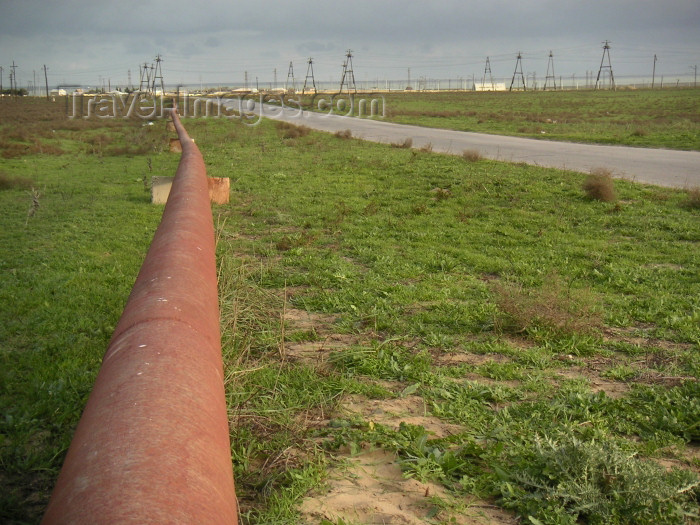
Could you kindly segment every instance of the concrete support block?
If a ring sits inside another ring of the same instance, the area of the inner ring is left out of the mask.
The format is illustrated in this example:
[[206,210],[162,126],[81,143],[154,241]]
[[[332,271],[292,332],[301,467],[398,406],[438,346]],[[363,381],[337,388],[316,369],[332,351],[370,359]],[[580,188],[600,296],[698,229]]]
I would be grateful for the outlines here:
[[218,204],[226,204],[229,202],[230,190],[230,179],[226,177],[208,177],[208,182],[209,194],[211,202]]
[[[216,204],[228,204],[230,197],[230,178],[224,177],[207,177],[210,201]],[[151,182],[151,195],[153,204],[166,204],[174,178],[165,176],[153,176]]]
[[153,176],[151,180],[151,195],[153,204],[166,204],[174,178],[169,176]]

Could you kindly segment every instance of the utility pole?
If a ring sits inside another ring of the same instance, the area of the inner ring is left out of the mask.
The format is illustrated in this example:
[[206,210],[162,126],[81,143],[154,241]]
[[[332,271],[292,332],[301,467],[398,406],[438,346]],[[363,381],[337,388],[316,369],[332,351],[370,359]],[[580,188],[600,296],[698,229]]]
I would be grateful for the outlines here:
[[657,56],[658,55],[654,54],[653,63],[652,82],[651,89],[654,89],[655,79],[655,68],[657,60]]
[[277,68],[274,68],[273,73],[273,80],[274,78],[273,87],[274,85],[273,89],[277,89]]
[[289,91],[289,84],[291,78],[291,88],[294,93],[295,91],[295,81],[293,67],[293,63],[291,60],[289,64],[287,80],[285,84],[285,91]]
[[146,87],[145,91],[148,91],[150,84],[150,76],[148,66],[146,62],[144,62],[143,66],[139,66],[140,68],[140,77],[139,92],[144,91],[144,86]]
[[14,61],[13,59],[13,63],[11,67],[12,70],[10,78],[11,88],[11,94],[13,94],[16,90],[17,92],[17,87],[16,68],[19,66],[16,66]]
[[691,67],[689,68],[694,70],[694,87],[697,87],[697,65],[693,65],[695,66],[689,66]]
[[495,87],[492,75],[490,63],[490,58],[487,56],[484,72],[484,75],[482,80],[481,91],[485,90],[486,80],[486,78],[487,72],[489,77],[492,91],[495,91]]
[[156,59],[156,64],[154,68],[153,64],[151,67],[153,71],[152,86],[152,92],[156,94],[156,80],[159,79],[160,81],[160,86],[161,96],[164,96],[165,93],[164,84],[162,73],[162,69],[161,65],[162,59],[160,54],[157,54]]
[[522,68],[522,57],[520,51],[517,56],[516,64],[509,91],[512,91],[515,80],[518,73],[518,67],[519,71],[521,82],[522,80],[523,91],[526,91],[526,83]]
[[410,89],[411,87],[411,70],[409,67],[407,71],[408,78],[407,89]]
[[2,80],[4,68],[1,65],[0,67],[0,97],[2,94]]
[[[603,55],[601,60],[601,64],[599,70],[596,81],[595,89],[598,89],[601,75],[602,71],[605,69],[609,70],[610,81],[610,85],[611,89],[615,90],[615,85],[613,72],[611,63],[610,54],[610,41],[606,40],[603,47]],[[608,65],[606,66],[603,65],[606,54],[608,58]]]
[[49,91],[48,87],[47,70],[48,69],[46,65],[44,64],[43,66],[45,78],[46,93],[46,97],[48,101],[49,99]]
[[[556,84],[556,79],[554,71],[553,54],[551,50],[550,50],[546,76],[544,85],[543,90],[547,91],[547,83],[551,77],[553,85],[553,89],[555,90],[557,89]],[[551,76],[550,73],[550,65],[551,67]]]
[[244,89],[248,90],[248,74],[247,70],[245,71],[244,72]]
[[[346,84],[349,94],[351,87],[354,93],[358,92],[357,91],[354,75],[352,63],[352,50],[348,48],[346,55],[346,59],[343,65],[343,70],[341,78],[339,93],[342,93],[343,87]],[[347,76],[347,84],[345,81]]]
[[311,78],[312,86],[313,84],[313,88],[315,95],[317,92],[317,88],[315,82],[314,74],[313,69],[313,58],[310,57],[308,60],[307,72],[302,90],[302,96],[306,89],[309,78]]

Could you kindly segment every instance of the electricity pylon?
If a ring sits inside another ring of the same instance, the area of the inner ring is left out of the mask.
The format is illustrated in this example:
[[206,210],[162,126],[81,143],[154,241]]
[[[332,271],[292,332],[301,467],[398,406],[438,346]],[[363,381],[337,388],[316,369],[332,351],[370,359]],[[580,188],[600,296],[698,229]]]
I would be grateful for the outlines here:
[[[596,81],[595,89],[598,89],[601,76],[604,69],[609,70],[610,84],[610,88],[614,90],[616,89],[610,56],[610,42],[606,40],[603,47],[603,53],[601,63]],[[608,65],[604,67],[604,61],[607,54],[608,61]]]
[[482,91],[485,90],[486,80],[486,78],[487,72],[489,77],[492,91],[495,91],[495,86],[492,75],[490,63],[490,58],[487,56],[484,72],[484,75],[482,80],[481,89]]
[[[343,70],[341,79],[339,92],[342,93],[343,87],[345,84],[349,93],[351,88],[355,94],[357,92],[352,63],[352,50],[348,49],[345,62],[343,64]],[[345,82],[347,77],[347,83]]]
[[[554,74],[554,70],[553,55],[552,51],[550,50],[546,76],[544,85],[543,90],[547,89],[548,80],[551,79],[552,81],[554,91],[557,89],[556,84],[556,79]],[[551,76],[550,73],[550,65],[551,67]]]
[[156,64],[154,70],[154,74],[152,80],[152,87],[151,91],[156,94],[156,82],[159,78],[160,82],[161,95],[164,95],[165,91],[161,65],[162,59],[160,53],[156,57]]
[[289,91],[290,89],[289,87],[290,81],[291,78],[291,89],[294,93],[296,91],[294,73],[293,67],[293,63],[294,62],[290,61],[289,66],[287,80],[285,84],[285,91]]
[[315,94],[317,93],[317,89],[314,76],[313,69],[313,58],[310,57],[308,60],[307,72],[302,90],[303,95],[305,91],[310,77],[313,88]]
[[519,73],[522,83],[523,91],[526,91],[526,84],[525,79],[522,68],[522,57],[520,51],[517,56],[516,64],[509,91],[512,91],[515,81],[516,77]]

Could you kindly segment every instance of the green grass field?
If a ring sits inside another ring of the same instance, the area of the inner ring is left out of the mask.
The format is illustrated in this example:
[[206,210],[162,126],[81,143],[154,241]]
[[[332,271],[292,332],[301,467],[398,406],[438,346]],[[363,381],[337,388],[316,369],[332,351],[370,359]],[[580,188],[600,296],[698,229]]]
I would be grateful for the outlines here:
[[[421,495],[409,505],[414,519],[437,524],[521,519],[522,523],[689,523],[696,519],[700,489],[700,278],[698,193],[614,181],[615,198],[609,203],[590,198],[582,188],[585,174],[412,151],[288,127],[268,121],[249,128],[236,121],[191,119],[183,122],[205,156],[209,176],[232,177],[231,204],[212,207],[217,231],[221,321],[236,484],[243,524],[361,524],[377,518],[340,511],[329,498],[342,479],[362,479],[355,465],[368,457],[388,458],[394,476],[375,493],[358,493],[357,502],[380,501],[391,485],[417,484]],[[108,342],[163,211],[150,203],[146,184],[152,175],[173,175],[179,156],[166,151],[165,123],[132,121],[66,121],[57,105],[26,101],[21,112],[0,101],[0,276],[0,521],[31,524],[39,521]],[[312,510],[314,501],[322,502],[327,514]]]
[[[693,89],[682,90],[556,91],[498,92],[450,92],[402,93],[384,94],[387,120],[398,123],[457,130],[528,137],[541,139],[691,150],[700,150],[700,91]],[[369,96],[357,95],[357,99]],[[308,97],[302,99],[308,104]]]

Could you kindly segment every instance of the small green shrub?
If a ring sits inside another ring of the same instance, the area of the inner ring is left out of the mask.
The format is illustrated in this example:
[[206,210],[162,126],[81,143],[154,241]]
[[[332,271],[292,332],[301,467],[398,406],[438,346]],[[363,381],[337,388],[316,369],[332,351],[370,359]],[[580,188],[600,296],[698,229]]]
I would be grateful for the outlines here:
[[558,441],[536,438],[534,451],[523,456],[516,455],[514,466],[503,466],[499,488],[505,506],[514,509],[533,523],[575,524],[579,523],[602,524],[643,524],[682,523],[689,518],[697,517],[700,479],[690,471],[676,469],[668,472],[650,460],[641,460],[634,454],[621,449],[610,441],[594,442],[582,442],[573,437],[563,437]]

